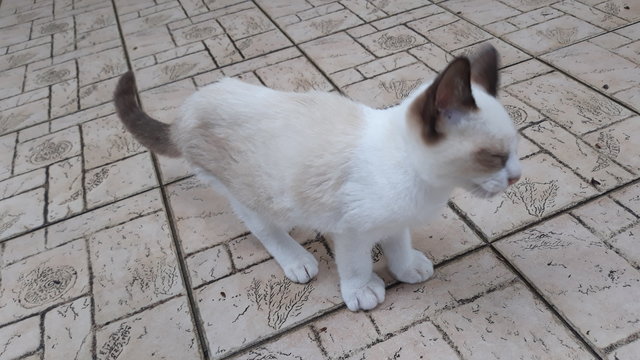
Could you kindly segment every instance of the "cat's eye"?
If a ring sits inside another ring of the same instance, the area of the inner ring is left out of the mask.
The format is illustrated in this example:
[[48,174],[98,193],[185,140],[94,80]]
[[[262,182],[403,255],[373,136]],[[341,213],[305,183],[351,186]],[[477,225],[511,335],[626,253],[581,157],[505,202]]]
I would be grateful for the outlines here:
[[504,167],[508,161],[509,155],[508,153],[497,152],[493,150],[482,149],[476,152],[475,157],[476,161],[482,166],[489,169],[494,170],[500,169]]

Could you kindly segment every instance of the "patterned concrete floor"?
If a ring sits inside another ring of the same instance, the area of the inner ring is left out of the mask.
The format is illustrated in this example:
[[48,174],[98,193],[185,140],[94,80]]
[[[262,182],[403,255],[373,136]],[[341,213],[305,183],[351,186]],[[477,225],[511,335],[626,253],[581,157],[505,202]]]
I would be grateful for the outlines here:
[[[451,0],[447,1],[333,0],[3,0],[0,6],[0,231],[2,258],[0,302],[0,360],[7,359],[335,359],[639,359],[640,350],[640,163],[640,2],[633,0]],[[375,107],[394,105],[424,79],[429,78],[452,58],[488,41],[499,49],[503,60],[501,97],[522,134],[523,180],[501,197],[483,201],[458,192],[436,223],[414,230],[415,243],[438,263],[435,277],[422,285],[394,284],[386,274],[379,252],[374,254],[379,272],[390,280],[386,302],[371,312],[350,313],[341,302],[335,266],[326,239],[312,232],[295,230],[293,235],[314,252],[321,265],[319,277],[307,285],[291,284],[221,198],[193,177],[183,162],[151,156],[125,132],[114,114],[111,94],[120,73],[135,69],[145,110],[164,121],[173,121],[178,104],[199,87],[228,75],[280,89],[303,91],[312,88],[339,92]]]

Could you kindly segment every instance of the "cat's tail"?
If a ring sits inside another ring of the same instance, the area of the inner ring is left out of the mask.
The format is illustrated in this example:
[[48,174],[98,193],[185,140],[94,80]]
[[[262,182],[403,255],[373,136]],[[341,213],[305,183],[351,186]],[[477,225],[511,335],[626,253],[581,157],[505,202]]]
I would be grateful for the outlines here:
[[129,132],[143,145],[154,153],[170,157],[179,157],[181,152],[173,141],[170,132],[171,126],[150,117],[141,109],[136,97],[137,88],[134,75],[132,71],[128,71],[119,80],[114,94],[114,98],[116,110],[119,117]]

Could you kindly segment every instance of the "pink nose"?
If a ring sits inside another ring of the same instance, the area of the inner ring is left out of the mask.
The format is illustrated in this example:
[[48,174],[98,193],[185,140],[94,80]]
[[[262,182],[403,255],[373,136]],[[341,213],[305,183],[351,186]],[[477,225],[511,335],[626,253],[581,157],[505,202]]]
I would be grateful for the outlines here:
[[511,185],[515,184],[518,180],[519,182],[520,177],[519,176],[517,177],[509,178],[508,180],[508,184]]

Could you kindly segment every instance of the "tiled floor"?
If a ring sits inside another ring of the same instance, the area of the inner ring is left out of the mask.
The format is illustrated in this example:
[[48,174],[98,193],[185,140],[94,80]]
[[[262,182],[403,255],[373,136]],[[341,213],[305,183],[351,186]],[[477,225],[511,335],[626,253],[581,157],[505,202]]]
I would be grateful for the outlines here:
[[[640,2],[632,0],[341,0],[3,0],[0,6],[0,237],[2,255],[0,294],[0,360],[9,359],[328,359],[640,359],[640,19]],[[153,157],[122,129],[110,98],[119,75],[132,68],[136,73],[144,109],[163,121],[173,121],[181,101],[199,87],[228,75],[292,92],[316,89],[339,92],[377,108],[397,103],[423,80],[434,75],[455,55],[466,53],[485,41],[499,48],[503,60],[501,97],[522,134],[523,180],[498,199],[482,200],[458,192],[436,222],[413,231],[416,245],[438,263],[434,278],[421,285],[396,284],[387,274],[379,252],[374,252],[379,272],[389,281],[386,301],[372,312],[350,313],[341,302],[335,266],[327,240],[314,232],[295,230],[293,236],[305,244],[320,261],[320,276],[307,285],[291,284],[222,199],[196,179],[182,161]]]

